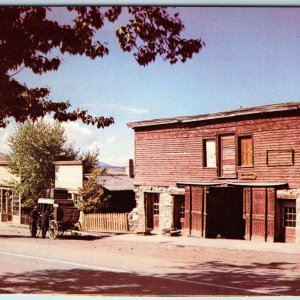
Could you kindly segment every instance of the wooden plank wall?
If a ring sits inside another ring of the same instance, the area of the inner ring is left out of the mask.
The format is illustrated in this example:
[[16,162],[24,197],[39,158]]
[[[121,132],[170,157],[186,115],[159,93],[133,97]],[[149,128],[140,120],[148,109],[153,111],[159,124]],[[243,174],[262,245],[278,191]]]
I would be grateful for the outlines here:
[[[248,120],[244,120],[219,123],[202,126],[200,125],[185,125],[189,127],[174,126],[167,128],[162,128],[154,127],[151,129],[142,129],[136,130],[135,137],[135,184],[140,185],[174,186],[178,181],[200,181],[217,179],[218,175],[217,168],[203,168],[203,139],[215,137],[217,141],[217,134],[223,134],[234,133],[237,135],[242,135],[249,134],[253,136],[254,167],[250,168],[237,167],[237,174],[249,173],[254,174],[257,181],[271,181],[288,182],[291,188],[295,188],[300,186],[300,118],[296,116],[288,117],[275,117],[267,119]],[[267,151],[274,150],[293,150],[293,164],[282,165],[282,163],[276,164],[273,159],[271,166],[267,164]]]
[[275,225],[276,221],[276,218],[278,218],[278,213],[275,206],[275,188],[244,187],[244,214],[246,223],[245,226],[245,238],[249,240],[270,241],[278,241],[278,237],[279,231],[278,224]]

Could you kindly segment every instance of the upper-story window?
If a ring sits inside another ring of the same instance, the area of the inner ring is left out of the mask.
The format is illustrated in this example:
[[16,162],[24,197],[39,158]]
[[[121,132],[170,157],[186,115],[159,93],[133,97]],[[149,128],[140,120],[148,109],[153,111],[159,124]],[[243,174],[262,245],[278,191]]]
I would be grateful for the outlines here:
[[203,163],[204,167],[210,168],[214,168],[217,166],[216,163],[216,143],[215,139],[204,139],[203,144],[203,159],[204,157]]
[[253,166],[253,140],[252,136],[242,136],[238,137],[238,165],[242,167],[249,167]]

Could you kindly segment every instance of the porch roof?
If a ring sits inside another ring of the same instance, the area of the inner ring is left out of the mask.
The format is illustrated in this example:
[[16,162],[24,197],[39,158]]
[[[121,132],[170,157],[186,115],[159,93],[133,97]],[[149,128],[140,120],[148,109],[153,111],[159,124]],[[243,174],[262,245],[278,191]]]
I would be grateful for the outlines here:
[[282,186],[286,186],[289,184],[285,182],[227,182],[229,186],[230,185],[241,186],[258,187],[269,187]]
[[221,185],[225,183],[226,182],[178,182],[176,183],[177,187],[192,186],[212,186]]
[[239,182],[229,181],[225,181],[221,182],[219,181],[217,182],[178,182],[176,183],[177,187],[192,186],[218,186],[222,185],[239,186],[258,187],[271,187],[286,186],[289,184],[285,182]]

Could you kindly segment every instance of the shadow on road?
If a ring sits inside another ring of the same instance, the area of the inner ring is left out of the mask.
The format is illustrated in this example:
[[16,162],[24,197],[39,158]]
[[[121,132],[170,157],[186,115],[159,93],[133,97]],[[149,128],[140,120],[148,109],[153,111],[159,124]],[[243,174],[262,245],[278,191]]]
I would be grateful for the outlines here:
[[[98,236],[84,235],[78,236],[74,235],[65,235],[57,237],[57,239],[68,240],[86,240],[91,241],[108,237],[104,235],[102,236]],[[24,235],[18,234],[20,235],[13,235],[9,234],[7,235],[0,235],[0,239],[3,238],[7,239],[8,238],[14,238],[12,239],[19,238],[23,238],[21,239],[27,238],[32,240],[37,239],[42,239],[42,237],[40,236],[34,238],[29,235]],[[49,239],[48,237],[47,239]]]
[[[295,264],[287,264],[283,262],[264,264],[257,263],[249,265],[238,266],[229,264],[222,264],[216,261],[192,266],[196,272],[192,273],[185,272],[169,274],[162,276],[150,276],[134,274],[81,269],[52,269],[40,271],[28,272],[19,274],[9,273],[0,276],[0,293],[4,294],[8,293],[35,294],[79,294],[102,295],[166,295],[170,296],[183,295],[212,295],[216,296],[233,295],[295,295],[300,295],[300,279],[296,277],[286,276],[282,270],[293,269]],[[274,269],[279,271],[274,273]]]

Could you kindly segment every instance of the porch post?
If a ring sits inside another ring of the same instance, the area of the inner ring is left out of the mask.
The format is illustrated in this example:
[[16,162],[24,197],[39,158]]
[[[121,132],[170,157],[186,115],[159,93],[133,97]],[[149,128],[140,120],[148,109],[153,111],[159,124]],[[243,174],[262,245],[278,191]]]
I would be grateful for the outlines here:
[[0,198],[1,196],[0,210],[0,222],[2,222],[2,218],[3,206],[3,190],[1,187],[1,193]]
[[207,210],[206,212],[207,206],[207,198],[208,188],[206,187],[203,188],[202,205],[202,217],[203,215],[202,222],[202,237],[206,238],[206,224]]
[[295,239],[295,243],[300,243],[300,199],[299,196],[296,200],[296,222]]

